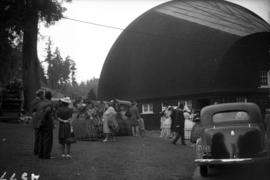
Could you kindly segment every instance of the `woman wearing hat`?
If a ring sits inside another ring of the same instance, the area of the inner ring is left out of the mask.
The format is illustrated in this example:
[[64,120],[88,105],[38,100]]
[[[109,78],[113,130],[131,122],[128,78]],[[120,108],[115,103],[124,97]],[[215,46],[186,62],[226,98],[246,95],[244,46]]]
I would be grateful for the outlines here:
[[115,110],[113,106],[115,102],[111,101],[106,105],[107,107],[106,111],[103,114],[102,121],[103,119],[103,132],[105,135],[105,140],[104,138],[103,142],[107,142],[111,136],[112,141],[115,141],[115,130],[116,132],[119,127],[118,124],[116,120],[116,116],[117,112]]
[[71,103],[71,101],[69,97],[65,97],[65,98],[60,99],[60,106],[58,109],[57,113],[57,117],[59,121],[59,144],[61,144],[62,155],[60,155],[64,158],[71,158],[70,152],[71,146],[71,144],[67,139],[71,137],[71,122],[73,113],[73,109],[69,108],[69,106]]

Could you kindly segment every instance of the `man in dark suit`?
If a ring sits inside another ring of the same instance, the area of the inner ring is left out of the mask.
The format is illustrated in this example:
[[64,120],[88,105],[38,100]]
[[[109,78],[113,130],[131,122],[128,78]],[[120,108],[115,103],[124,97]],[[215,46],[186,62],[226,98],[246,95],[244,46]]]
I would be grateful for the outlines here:
[[40,131],[39,135],[40,139],[39,144],[39,158],[44,159],[52,159],[51,154],[53,142],[53,132],[54,124],[53,113],[54,109],[53,105],[51,101],[52,95],[50,91],[46,91],[45,94],[45,100],[41,102],[39,108],[41,108],[43,112],[43,114],[42,118],[40,122]]
[[37,115],[37,110],[39,105],[44,99],[44,91],[40,89],[36,91],[36,97],[32,100],[31,105],[32,120],[34,132],[34,155],[38,155],[39,149],[38,144],[39,146],[39,126],[40,120],[38,116]]
[[181,141],[182,145],[186,145],[185,142],[184,136],[184,132],[185,120],[183,111],[184,105],[182,104],[178,104],[178,107],[174,110],[172,114],[173,128],[174,132],[176,132],[176,136],[171,143],[176,144],[179,138],[181,137]]
[[139,136],[139,121],[138,121],[140,117],[139,111],[137,105],[138,104],[134,101],[133,100],[132,105],[129,109],[130,117],[129,117],[130,119],[132,131],[132,135],[135,136]]

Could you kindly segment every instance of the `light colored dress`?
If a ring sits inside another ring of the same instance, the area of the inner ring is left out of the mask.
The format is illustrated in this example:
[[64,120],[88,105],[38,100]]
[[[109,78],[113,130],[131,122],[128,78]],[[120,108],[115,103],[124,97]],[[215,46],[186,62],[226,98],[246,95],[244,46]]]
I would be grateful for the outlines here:
[[163,128],[162,137],[168,138],[171,137],[171,130],[172,120],[171,116],[172,112],[171,110],[166,110],[165,113],[165,120],[163,124]]
[[171,113],[173,113],[169,110],[166,110],[165,115],[165,119],[163,123],[163,127],[166,129],[171,128],[172,121],[171,117]]
[[103,133],[112,133],[111,129],[109,127],[109,121],[113,121],[113,123],[115,123],[114,121],[116,121],[116,114],[117,114],[113,107],[110,107],[104,112],[102,120],[103,122]]

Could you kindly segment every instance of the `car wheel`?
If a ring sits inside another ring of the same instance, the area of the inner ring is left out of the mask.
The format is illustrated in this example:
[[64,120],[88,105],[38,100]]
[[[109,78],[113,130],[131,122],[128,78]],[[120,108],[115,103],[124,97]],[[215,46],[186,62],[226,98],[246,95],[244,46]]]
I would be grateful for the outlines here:
[[208,175],[208,167],[206,165],[202,165],[201,167],[200,165],[200,173],[202,177],[207,177]]

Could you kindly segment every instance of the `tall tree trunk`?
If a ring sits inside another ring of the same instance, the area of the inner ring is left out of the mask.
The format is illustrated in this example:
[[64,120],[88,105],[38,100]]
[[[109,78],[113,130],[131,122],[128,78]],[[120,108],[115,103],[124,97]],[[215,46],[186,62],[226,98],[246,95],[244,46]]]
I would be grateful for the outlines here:
[[26,112],[28,112],[29,111],[31,102],[35,95],[36,90],[40,88],[40,81],[39,62],[37,54],[37,47],[38,25],[38,13],[33,12],[27,19],[24,23],[23,47],[23,71],[24,93],[24,107]]

